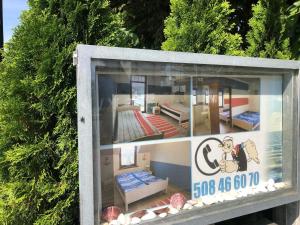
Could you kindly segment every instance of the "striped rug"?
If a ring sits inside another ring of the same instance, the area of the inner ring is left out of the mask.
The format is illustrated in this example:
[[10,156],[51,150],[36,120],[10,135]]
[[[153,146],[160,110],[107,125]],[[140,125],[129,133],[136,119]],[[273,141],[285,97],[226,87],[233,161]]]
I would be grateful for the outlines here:
[[166,119],[161,118],[161,116],[157,115],[149,115],[147,118],[150,123],[157,128],[160,132],[164,132],[164,138],[168,138],[173,137],[179,134],[179,132],[176,127],[165,120]]

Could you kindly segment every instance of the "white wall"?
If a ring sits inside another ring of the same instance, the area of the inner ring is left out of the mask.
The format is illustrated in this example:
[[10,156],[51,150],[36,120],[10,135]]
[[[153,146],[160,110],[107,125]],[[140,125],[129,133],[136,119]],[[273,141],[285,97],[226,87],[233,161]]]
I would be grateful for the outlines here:
[[[230,97],[235,98],[248,98],[248,104],[250,100],[249,97],[249,91],[247,90],[232,89],[232,96]],[[249,104],[240,106],[232,107],[232,116],[234,116],[242,113],[249,110]]]
[[114,175],[116,175],[122,173],[133,171],[135,171],[138,169],[145,169],[148,164],[149,167],[150,163],[150,158],[149,153],[148,153],[144,151],[140,149],[142,148],[138,148],[137,157],[137,167],[130,168],[126,169],[120,169],[120,159],[119,157],[120,149],[114,149],[113,152],[113,159]]
[[173,142],[175,143],[171,143],[157,144],[144,146],[140,147],[145,151],[147,151],[150,153],[151,161],[154,161],[167,163],[181,165],[186,166],[190,166],[191,155],[190,154],[190,146],[189,142]]
[[146,103],[157,103],[161,104],[168,103],[170,104],[179,103],[179,102],[184,104],[185,106],[189,107],[189,102],[190,96],[188,95],[161,95],[151,94],[147,94],[146,99]]
[[250,95],[249,100],[249,109],[250,111],[259,112],[260,110],[260,96],[258,95]]

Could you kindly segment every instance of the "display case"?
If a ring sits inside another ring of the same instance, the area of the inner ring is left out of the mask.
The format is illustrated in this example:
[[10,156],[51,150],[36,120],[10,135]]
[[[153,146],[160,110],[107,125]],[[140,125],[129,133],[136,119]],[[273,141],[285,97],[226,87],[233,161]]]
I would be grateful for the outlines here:
[[298,201],[299,201],[299,108],[299,61],[293,61],[174,52],[78,45],[73,59],[77,69],[79,166],[80,202],[81,224],[87,225],[108,223],[115,224],[159,223],[180,224],[208,224]]

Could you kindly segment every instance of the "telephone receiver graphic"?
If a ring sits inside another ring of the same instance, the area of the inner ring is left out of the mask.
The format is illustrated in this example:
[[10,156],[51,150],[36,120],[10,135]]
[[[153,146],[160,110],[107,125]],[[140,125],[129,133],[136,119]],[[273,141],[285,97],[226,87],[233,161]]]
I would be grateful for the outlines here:
[[211,169],[215,169],[215,168],[219,167],[219,164],[216,159],[212,162],[210,161],[208,157],[208,153],[212,151],[209,145],[207,144],[203,149],[203,155],[205,160],[207,164]]

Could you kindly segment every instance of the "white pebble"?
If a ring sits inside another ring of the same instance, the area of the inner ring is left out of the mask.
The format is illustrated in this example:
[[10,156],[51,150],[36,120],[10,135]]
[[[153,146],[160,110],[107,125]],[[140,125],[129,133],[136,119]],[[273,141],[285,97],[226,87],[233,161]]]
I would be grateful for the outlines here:
[[131,218],[128,213],[127,215],[126,213],[125,218],[125,225],[127,225],[131,224]]
[[269,179],[268,181],[268,185],[266,186],[274,186],[275,182],[273,179]]
[[198,208],[201,207],[203,207],[203,203],[201,202],[200,202],[195,205],[194,206]]
[[141,221],[141,219],[137,217],[133,217],[131,220],[131,224],[134,225],[135,224],[139,224]]
[[141,220],[148,220],[153,219],[157,216],[156,215],[154,212],[150,211],[142,217]]
[[283,182],[278,182],[280,183],[276,183],[275,182],[274,187],[278,189],[283,188],[285,187],[285,183]]
[[[194,205],[195,205],[199,202],[196,200],[188,200],[187,203],[193,206]],[[200,199],[200,201],[201,201],[201,200]]]
[[263,193],[268,192],[267,188],[263,185],[261,185],[257,187],[258,192],[265,192]]
[[215,197],[216,201],[219,202],[223,202],[224,200],[223,196],[221,195],[223,194],[217,194]]
[[210,205],[216,202],[215,201],[212,197],[205,196],[203,197],[202,198],[202,202],[206,205]]
[[120,223],[118,224],[124,225],[126,221],[125,222],[125,217],[123,213],[122,213],[118,216],[117,221]]
[[191,204],[187,203],[185,203],[185,206],[184,204],[183,209],[188,210],[193,208],[193,206]]
[[119,221],[117,220],[113,220],[108,224],[113,225],[120,225]]
[[230,194],[224,193],[223,196],[224,200],[229,201],[237,199],[236,198],[236,197]]
[[274,186],[270,185],[267,186],[268,191],[275,191],[276,190]]
[[158,215],[160,216],[159,217],[163,218],[167,216],[167,213],[162,213]]
[[179,210],[172,207],[169,207],[169,213],[172,214],[176,214],[180,211]]

